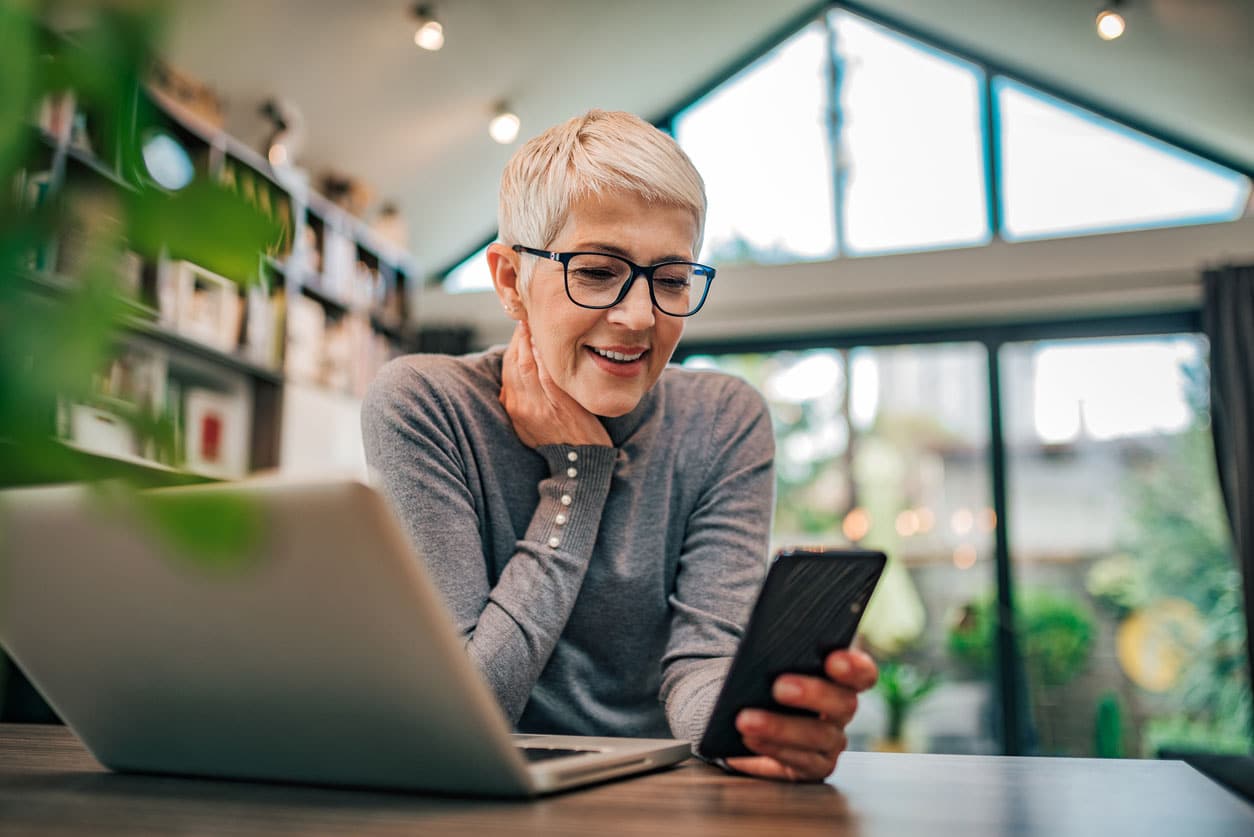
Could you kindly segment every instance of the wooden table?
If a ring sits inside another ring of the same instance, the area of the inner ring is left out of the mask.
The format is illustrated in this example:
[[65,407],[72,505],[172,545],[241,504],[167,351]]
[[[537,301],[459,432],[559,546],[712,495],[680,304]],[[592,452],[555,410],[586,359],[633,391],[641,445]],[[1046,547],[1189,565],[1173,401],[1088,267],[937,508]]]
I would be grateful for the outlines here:
[[790,785],[732,776],[695,761],[661,772],[530,802],[489,801],[292,786],[116,774],[104,770],[65,727],[0,725],[0,834],[341,834],[364,835],[461,834],[630,835],[909,835],[1120,835],[1188,837],[1254,835],[1254,808],[1181,762],[846,753],[828,784]]

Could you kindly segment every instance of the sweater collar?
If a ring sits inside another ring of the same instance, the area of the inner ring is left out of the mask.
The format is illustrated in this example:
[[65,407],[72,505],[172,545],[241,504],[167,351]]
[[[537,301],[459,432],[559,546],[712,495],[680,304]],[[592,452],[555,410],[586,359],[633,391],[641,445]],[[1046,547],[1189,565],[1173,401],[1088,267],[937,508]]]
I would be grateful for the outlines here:
[[621,416],[613,417],[599,417],[607,431],[614,447],[621,448],[624,442],[631,437],[644,422],[653,409],[657,396],[657,389],[661,382],[661,378],[646,392],[633,410]]

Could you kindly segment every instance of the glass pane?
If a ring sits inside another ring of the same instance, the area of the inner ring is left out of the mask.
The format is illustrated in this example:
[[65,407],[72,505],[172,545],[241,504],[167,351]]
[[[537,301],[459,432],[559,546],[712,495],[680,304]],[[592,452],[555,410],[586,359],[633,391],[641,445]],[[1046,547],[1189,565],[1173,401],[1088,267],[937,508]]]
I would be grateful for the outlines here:
[[990,240],[985,183],[984,140],[981,106],[983,73],[975,67],[843,11],[832,12],[841,69],[840,96],[844,242],[850,253],[863,254],[981,244]]
[[[956,662],[951,647],[965,619],[964,607],[995,584],[988,470],[986,355],[978,344],[953,344],[689,357],[685,366],[721,369],[746,378],[763,392],[770,404],[777,440],[777,497],[772,545],[855,543],[886,551],[892,560],[862,624],[863,636],[883,667],[882,686],[866,698],[849,732],[854,748],[895,747],[938,752],[999,752],[994,692],[990,686],[990,666]],[[889,685],[900,687],[893,702],[885,699]]]
[[486,258],[487,245],[453,269],[449,271],[443,283],[443,287],[446,292],[454,293],[489,291],[494,287]]
[[674,124],[676,138],[702,174],[706,184],[709,206],[701,261],[716,265],[740,262],[774,263],[831,258],[835,253],[833,183],[825,119],[827,38],[824,26],[818,22],[805,29],[677,117]]
[[1241,216],[1250,194],[1250,181],[1246,177],[1067,104],[1025,86],[1000,77],[993,80],[999,118],[1003,231],[1008,240],[1231,220]]
[[1135,338],[1011,343],[1002,349],[1012,552],[1018,640],[1027,679],[1033,731],[1029,745],[1040,754],[1151,757],[1165,749],[1248,752],[1252,745],[1245,628],[1240,586],[1214,470],[1208,415],[1207,351],[1204,339],[1194,334]]

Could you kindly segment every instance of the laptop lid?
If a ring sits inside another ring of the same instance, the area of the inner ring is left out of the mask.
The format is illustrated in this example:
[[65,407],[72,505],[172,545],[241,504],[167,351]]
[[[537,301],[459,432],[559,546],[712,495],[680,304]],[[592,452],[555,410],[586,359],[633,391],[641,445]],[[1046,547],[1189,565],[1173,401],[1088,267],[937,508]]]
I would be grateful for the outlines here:
[[571,758],[529,766],[519,754],[493,695],[466,656],[442,602],[383,499],[369,487],[352,482],[300,483],[260,480],[129,494],[88,486],[30,489],[0,494],[0,642],[101,763],[120,770],[518,796],[611,777],[615,765],[643,771],[687,756],[682,742],[626,742],[626,757],[605,746],[594,757],[601,769],[581,771]]

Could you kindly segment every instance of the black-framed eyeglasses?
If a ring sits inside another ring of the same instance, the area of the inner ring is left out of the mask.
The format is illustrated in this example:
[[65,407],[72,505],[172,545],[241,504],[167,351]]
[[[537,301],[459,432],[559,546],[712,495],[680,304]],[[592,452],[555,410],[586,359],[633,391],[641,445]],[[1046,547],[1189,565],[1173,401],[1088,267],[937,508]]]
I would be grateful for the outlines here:
[[514,244],[512,250],[561,263],[563,267],[566,293],[571,302],[581,307],[592,309],[607,309],[618,305],[628,294],[637,276],[643,276],[648,285],[653,305],[664,314],[677,317],[693,316],[703,306],[715,273],[715,268],[696,263],[683,261],[667,261],[647,266],[639,265],[619,256],[597,252],[555,252]]

